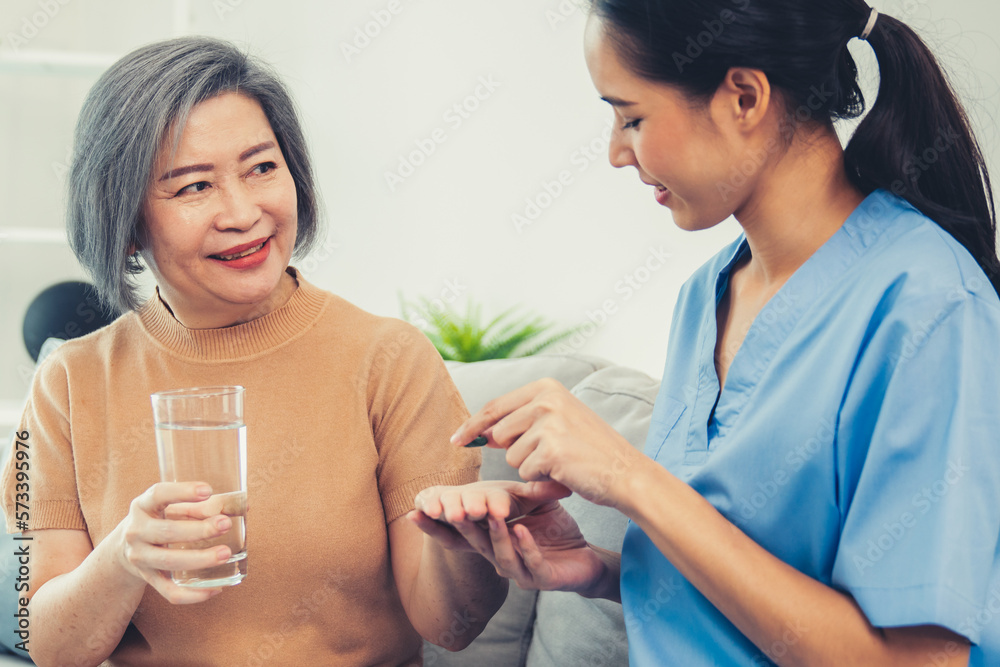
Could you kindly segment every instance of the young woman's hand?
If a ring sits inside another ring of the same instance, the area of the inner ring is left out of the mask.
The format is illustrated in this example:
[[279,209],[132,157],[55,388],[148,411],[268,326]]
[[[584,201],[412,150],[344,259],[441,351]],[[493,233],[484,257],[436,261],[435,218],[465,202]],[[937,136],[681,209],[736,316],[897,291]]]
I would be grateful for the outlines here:
[[[125,570],[134,576],[147,582],[172,604],[187,604],[201,602],[219,593],[222,589],[192,589],[179,586],[170,579],[169,571],[196,570],[224,564],[232,555],[230,548],[223,545],[206,548],[196,548],[198,542],[223,535],[232,527],[232,521],[226,512],[239,513],[223,506],[222,496],[213,497],[208,485],[196,483],[157,483],[132,501],[129,512],[118,528],[120,563]],[[185,543],[190,543],[188,548],[171,548]]]
[[529,482],[486,481],[457,487],[431,487],[419,493],[415,501],[416,509],[408,516],[419,528],[449,549],[478,552],[492,563],[500,575],[513,580],[523,589],[572,591],[587,594],[595,590],[607,572],[606,562],[583,537],[576,523],[557,500],[571,493],[566,487],[554,482]]
[[451,439],[454,444],[465,444],[482,434],[488,438],[488,446],[507,449],[506,461],[517,469],[522,479],[530,481],[556,481],[594,503],[620,508],[621,502],[628,498],[627,485],[630,470],[648,460],[625,439],[556,380],[544,379],[525,386],[490,402],[463,424]]

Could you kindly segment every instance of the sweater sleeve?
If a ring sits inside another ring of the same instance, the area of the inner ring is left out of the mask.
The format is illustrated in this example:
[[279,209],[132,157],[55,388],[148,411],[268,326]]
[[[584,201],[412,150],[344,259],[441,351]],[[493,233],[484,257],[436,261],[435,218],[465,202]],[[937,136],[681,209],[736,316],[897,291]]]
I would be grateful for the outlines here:
[[468,416],[468,411],[441,358],[428,339],[414,327],[397,320],[387,320],[376,343],[377,350],[370,369],[368,392],[372,427],[379,458],[377,477],[387,524],[411,510],[416,494],[424,488],[437,485],[459,485],[477,481],[482,454],[450,445],[449,437]]
[[69,418],[69,391],[66,370],[59,360],[58,352],[40,366],[33,380],[32,389],[0,478],[4,515],[8,532],[47,529],[87,529],[80,506],[77,488]]

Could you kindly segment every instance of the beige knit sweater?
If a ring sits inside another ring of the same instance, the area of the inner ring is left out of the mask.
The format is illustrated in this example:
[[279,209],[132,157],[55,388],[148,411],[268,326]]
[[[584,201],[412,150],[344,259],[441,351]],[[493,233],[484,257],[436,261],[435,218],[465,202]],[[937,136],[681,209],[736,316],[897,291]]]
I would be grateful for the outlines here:
[[[248,575],[242,583],[199,605],[172,606],[149,587],[109,665],[418,665],[421,641],[402,610],[390,567],[386,525],[411,509],[416,492],[433,484],[463,484],[477,479],[478,454],[449,446],[448,437],[468,413],[439,356],[421,332],[397,320],[375,317],[295,276],[300,286],[285,306],[253,322],[217,330],[189,330],[179,323],[157,297],[104,329],[63,345],[39,368],[19,431],[27,431],[30,456],[29,529],[85,529],[96,546],[126,516],[130,501],[159,480],[150,398],[151,392],[197,386],[238,384],[245,386],[248,451]],[[14,529],[14,471],[10,463],[3,472],[3,498],[8,530]]]

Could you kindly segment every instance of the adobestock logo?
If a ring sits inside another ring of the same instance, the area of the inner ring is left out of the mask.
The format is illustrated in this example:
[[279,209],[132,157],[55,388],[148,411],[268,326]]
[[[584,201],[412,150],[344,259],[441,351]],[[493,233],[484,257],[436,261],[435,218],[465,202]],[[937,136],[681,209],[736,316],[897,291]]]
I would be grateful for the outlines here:
[[736,193],[767,164],[769,158],[785,150],[795,136],[799,128],[815,119],[824,106],[836,93],[833,89],[827,89],[828,82],[818,86],[814,85],[810,87],[810,96],[793,112],[788,113],[780,120],[778,136],[773,137],[760,149],[748,151],[741,163],[731,169],[729,179],[716,184],[718,194],[723,202],[728,202],[734,193]]
[[560,26],[568,21],[576,15],[585,16],[587,11],[581,3],[573,0],[561,0],[555,9],[546,10],[545,17],[552,31],[557,30]]
[[753,520],[794,478],[795,474],[799,472],[820,452],[828,450],[835,437],[835,425],[825,417],[820,422],[816,433],[802,444],[790,449],[785,457],[783,465],[762,481],[757,482],[757,489],[734,504],[734,509],[738,510],[740,519],[745,522]]
[[581,325],[576,332],[565,341],[552,348],[551,354],[574,354],[585,346],[590,339],[616,315],[621,312],[623,305],[629,301],[648,284],[656,273],[668,265],[668,261],[673,255],[659,247],[649,246],[647,256],[642,262],[616,282],[613,289],[621,298],[607,298],[594,310],[586,310],[585,315],[588,321]]
[[904,540],[910,530],[917,526],[922,516],[928,514],[933,507],[942,501],[971,469],[963,464],[961,460],[948,461],[948,467],[943,476],[932,484],[924,487],[912,497],[911,505],[914,511],[904,511],[892,522],[883,522],[882,527],[883,531],[860,548],[864,549],[863,554],[855,554],[852,560],[859,574],[862,574],[884,558],[888,553]]
[[31,40],[39,34],[60,11],[62,7],[67,5],[73,0],[38,0],[37,5],[40,11],[36,11],[29,16],[22,17],[20,29],[16,32],[8,32],[5,37],[7,43],[13,51],[17,52]]
[[213,7],[219,20],[225,20],[226,15],[234,11],[243,4],[243,0],[213,0]]
[[[695,35],[688,36],[686,49],[682,52],[676,51],[671,55],[679,73],[683,73],[685,68],[703,55],[706,49],[710,47],[725,31],[726,27],[736,21],[736,15],[733,10],[725,9],[720,12],[718,19],[701,21],[705,29]],[[731,0],[738,10],[745,10],[750,4],[750,0]]]
[[[543,179],[535,193],[524,198],[525,207],[511,215],[511,221],[518,234],[523,234],[525,230],[535,224],[550,207],[572,186],[577,182],[574,170],[569,168],[562,168],[551,180]],[[602,131],[588,142],[579,146],[569,157],[569,166],[574,168],[577,175],[586,172],[593,163],[602,160],[607,154],[612,134],[612,126],[609,122]]]
[[449,138],[448,129],[455,131],[462,127],[481,107],[483,102],[491,98],[502,83],[495,80],[492,75],[478,77],[478,84],[471,93],[445,111],[441,118],[448,128],[442,127],[436,128],[423,138],[414,140],[415,149],[398,156],[398,167],[393,171],[385,171],[384,177],[390,192],[394,192],[436,153],[439,146],[447,142]]
[[350,42],[341,42],[340,49],[347,63],[351,62],[373,43],[403,10],[404,6],[401,0],[390,0],[383,9],[374,10],[370,12],[371,20],[360,26],[355,26],[353,38]]

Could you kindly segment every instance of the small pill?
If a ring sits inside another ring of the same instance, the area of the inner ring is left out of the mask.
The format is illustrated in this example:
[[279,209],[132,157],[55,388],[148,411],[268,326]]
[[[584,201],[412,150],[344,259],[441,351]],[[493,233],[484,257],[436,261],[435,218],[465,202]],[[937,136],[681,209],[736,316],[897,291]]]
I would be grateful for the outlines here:
[[488,442],[488,438],[484,436],[479,436],[472,441],[466,444],[464,447],[481,447],[486,446]]

